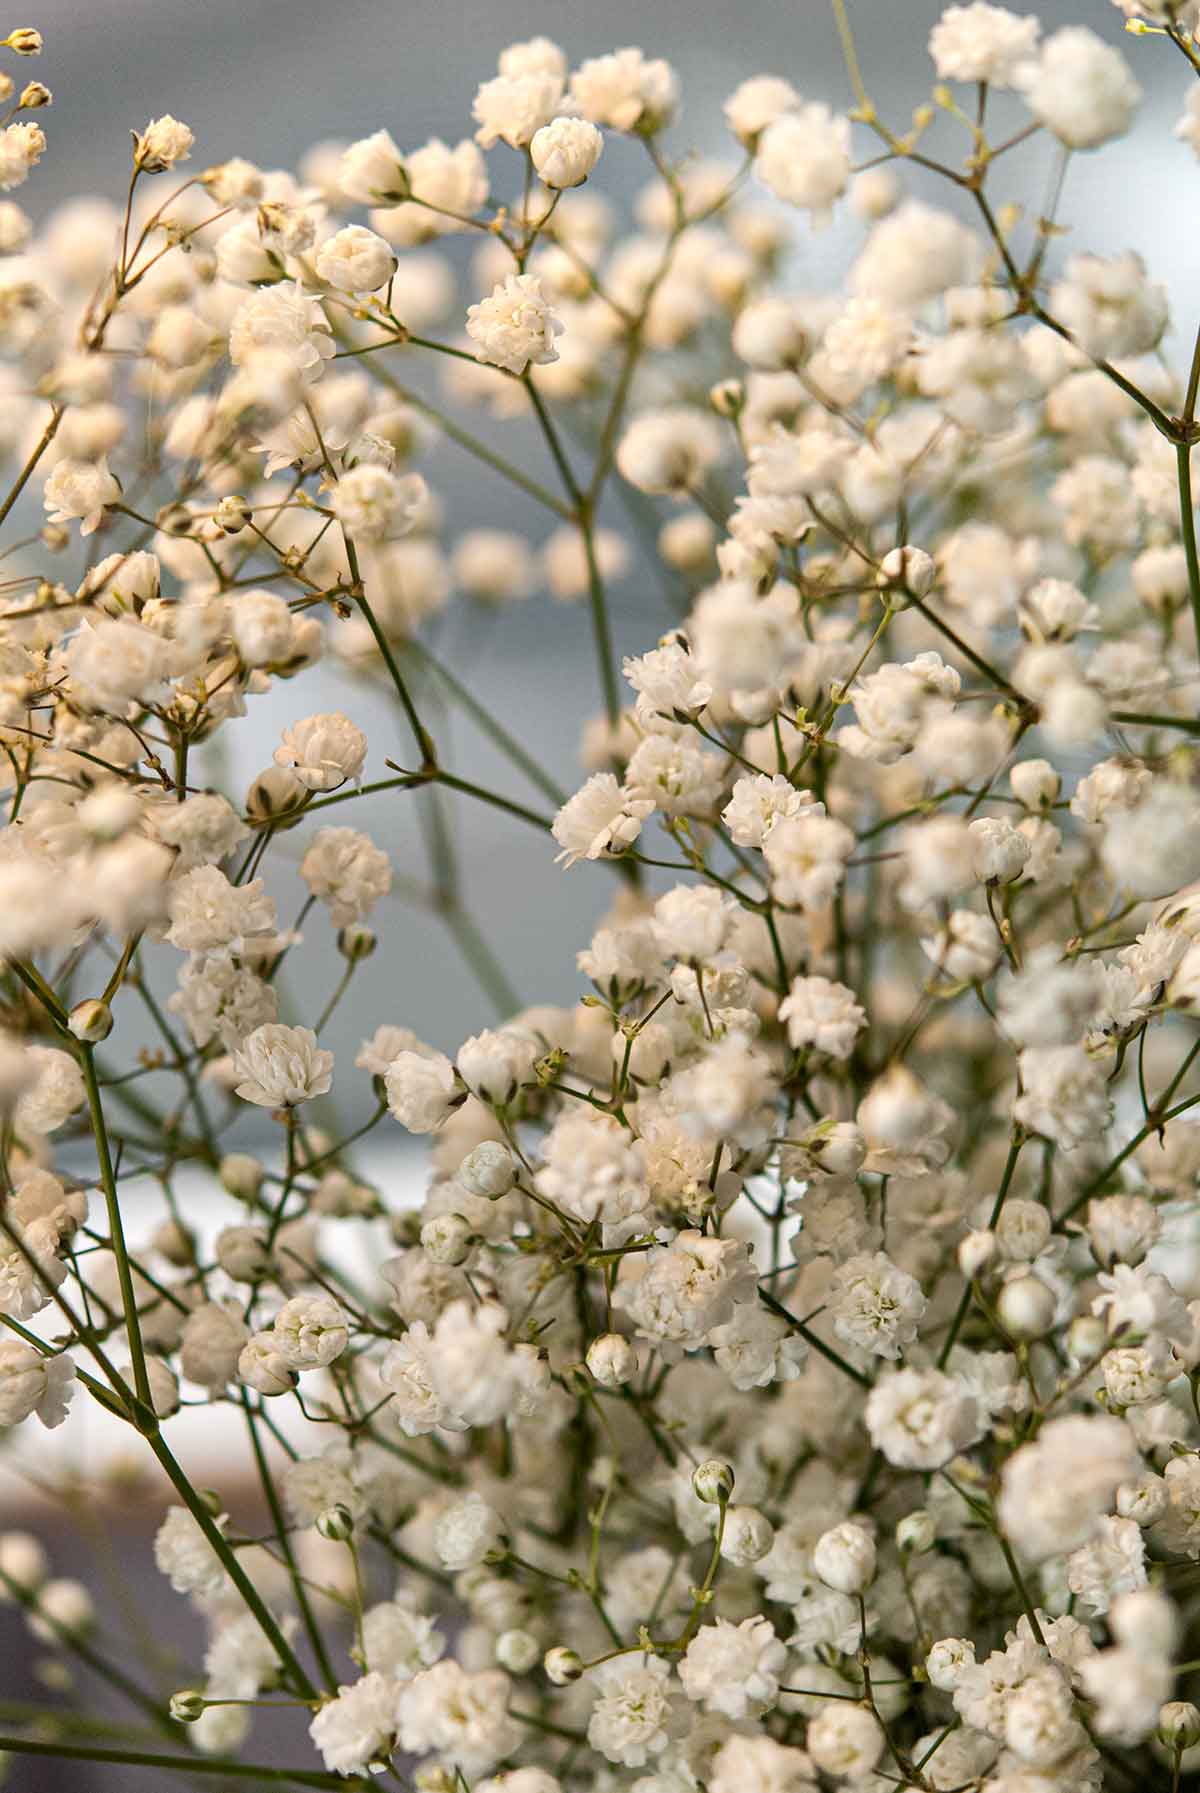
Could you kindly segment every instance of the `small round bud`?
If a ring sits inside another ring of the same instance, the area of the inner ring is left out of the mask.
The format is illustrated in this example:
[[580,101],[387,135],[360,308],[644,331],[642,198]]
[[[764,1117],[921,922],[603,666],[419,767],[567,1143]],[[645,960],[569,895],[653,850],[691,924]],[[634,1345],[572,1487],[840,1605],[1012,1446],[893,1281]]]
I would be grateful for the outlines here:
[[566,1646],[555,1646],[548,1650],[543,1659],[543,1667],[548,1678],[554,1686],[566,1686],[580,1679],[584,1671],[583,1661],[576,1651]]
[[489,1140],[480,1143],[463,1160],[457,1172],[457,1181],[469,1194],[491,1200],[498,1200],[512,1189],[516,1181],[517,1171],[513,1156],[508,1147],[499,1141]]
[[1048,807],[1056,801],[1061,787],[1061,781],[1058,771],[1045,759],[1033,759],[1015,764],[1009,771],[1009,780],[1013,793],[1027,809],[1036,810]]
[[526,1630],[515,1628],[501,1633],[495,1644],[495,1658],[500,1667],[512,1674],[524,1674],[533,1668],[540,1656],[540,1646],[536,1638]]
[[933,1547],[936,1537],[936,1528],[932,1517],[926,1509],[918,1509],[904,1517],[896,1524],[895,1535],[897,1547],[905,1555],[924,1555]]
[[343,957],[350,963],[357,963],[371,956],[375,950],[378,942],[374,930],[361,923],[355,923],[347,926],[340,930],[337,939],[338,948]]
[[1096,1315],[1078,1315],[1072,1321],[1067,1334],[1067,1345],[1070,1357],[1078,1363],[1090,1362],[1102,1356],[1108,1343],[1106,1330],[1103,1321]]
[[218,1173],[222,1187],[230,1194],[242,1200],[251,1201],[257,1196],[265,1176],[265,1169],[261,1162],[251,1155],[243,1153],[228,1153],[221,1159]]
[[637,1351],[630,1341],[618,1334],[608,1333],[594,1339],[589,1346],[586,1356],[587,1368],[598,1384],[606,1388],[616,1388],[626,1385],[636,1373],[638,1365]]
[[2,46],[10,49],[19,55],[30,56],[39,54],[43,47],[43,37],[37,29],[30,27],[20,27],[13,30],[3,42]]
[[932,587],[936,576],[936,563],[926,551],[911,545],[905,545],[891,550],[881,560],[876,582],[880,588],[910,594],[918,598],[924,597]]
[[307,800],[309,792],[285,767],[268,767],[250,785],[246,799],[246,811],[248,819],[257,823],[278,822],[297,812]]
[[1044,1336],[1053,1323],[1056,1304],[1054,1294],[1044,1282],[1032,1275],[1025,1275],[1005,1284],[1001,1290],[997,1302],[997,1312],[1004,1328],[1017,1339],[1032,1339]]
[[874,1577],[876,1564],[876,1549],[873,1537],[864,1527],[847,1520],[824,1532],[813,1549],[813,1566],[818,1576],[826,1585],[843,1594],[853,1595],[862,1593]]
[[425,1222],[421,1227],[420,1242],[428,1257],[435,1263],[451,1266],[461,1265],[470,1256],[474,1235],[470,1224],[462,1215],[451,1213],[437,1216]]
[[973,1281],[993,1257],[996,1249],[996,1239],[994,1233],[986,1229],[976,1229],[966,1235],[959,1245],[957,1254],[959,1267],[965,1277]]
[[253,509],[245,498],[237,495],[229,495],[221,499],[214,512],[213,520],[222,532],[230,535],[239,533],[253,520]]
[[1160,1711],[1157,1732],[1159,1740],[1170,1750],[1179,1753],[1200,1743],[1200,1710],[1190,1701],[1172,1701],[1163,1705]]
[[315,1523],[319,1535],[329,1541],[344,1543],[349,1542],[353,1536],[355,1527],[354,1517],[348,1508],[342,1503],[337,1503],[319,1513]]
[[168,1216],[155,1230],[151,1239],[152,1248],[176,1268],[186,1268],[195,1263],[195,1235],[178,1220]]
[[692,1485],[697,1498],[708,1504],[723,1504],[729,1501],[734,1487],[735,1473],[731,1464],[719,1459],[710,1459],[701,1463],[693,1472]]
[[176,1691],[170,1698],[169,1705],[170,1717],[178,1723],[189,1724],[196,1722],[202,1715],[208,1703],[201,1691],[195,1688]]
[[39,1540],[31,1534],[23,1531],[14,1531],[0,1534],[0,1604],[7,1604],[14,1596],[14,1591],[32,1594],[46,1579],[49,1572],[49,1560]]
[[746,1567],[765,1558],[773,1545],[775,1534],[774,1528],[764,1514],[753,1506],[741,1505],[727,1507],[720,1551],[722,1558],[740,1567]]
[[112,1032],[113,1018],[109,1005],[101,999],[85,999],[76,1004],[69,1013],[68,1026],[73,1036],[80,1041],[93,1044],[103,1041]]
[[23,88],[18,99],[18,107],[24,110],[40,109],[52,103],[52,92],[41,81],[32,81]]
[[714,384],[709,391],[709,402],[713,410],[722,418],[733,419],[739,415],[745,405],[745,388],[741,381],[734,379],[727,379]]

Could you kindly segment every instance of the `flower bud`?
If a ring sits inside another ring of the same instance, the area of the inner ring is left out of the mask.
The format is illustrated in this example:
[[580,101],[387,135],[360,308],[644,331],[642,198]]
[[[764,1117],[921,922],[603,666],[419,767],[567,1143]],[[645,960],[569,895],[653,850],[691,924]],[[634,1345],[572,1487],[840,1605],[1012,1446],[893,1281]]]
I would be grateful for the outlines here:
[[739,415],[745,405],[745,388],[741,381],[734,379],[728,379],[716,383],[709,390],[709,402],[712,408],[719,416],[729,419],[734,419]]
[[957,1256],[959,1266],[964,1276],[971,1280],[975,1279],[995,1254],[996,1242],[994,1233],[986,1229],[977,1229],[967,1234],[959,1244]]
[[566,1646],[555,1646],[548,1650],[543,1659],[543,1667],[548,1678],[554,1686],[566,1686],[578,1680],[584,1672],[584,1666],[582,1660],[576,1651]]
[[354,1535],[354,1518],[349,1509],[342,1503],[337,1503],[319,1513],[315,1522],[317,1531],[322,1538],[332,1542],[348,1543]]
[[421,1227],[420,1242],[428,1257],[435,1263],[452,1266],[460,1265],[470,1256],[474,1235],[470,1224],[462,1215],[451,1213],[437,1216],[425,1222]]
[[501,1633],[495,1644],[495,1658],[500,1667],[512,1674],[524,1674],[533,1668],[539,1658],[540,1646],[536,1638],[526,1630],[515,1628]]
[[616,1388],[627,1384],[636,1373],[638,1365],[637,1351],[631,1342],[618,1334],[608,1333],[593,1339],[586,1354],[587,1368],[598,1384],[606,1388]]
[[80,1041],[93,1044],[105,1040],[112,1031],[113,1017],[109,1005],[101,999],[85,999],[76,1004],[72,1009],[68,1018],[68,1026],[73,1036]]
[[242,1200],[250,1201],[256,1197],[264,1179],[265,1169],[261,1162],[249,1154],[241,1153],[228,1153],[221,1159],[218,1173],[222,1187],[230,1194]]
[[496,1201],[509,1192],[516,1182],[517,1170],[512,1154],[506,1146],[499,1141],[487,1140],[475,1147],[463,1160],[457,1172],[457,1181],[469,1194]]
[[52,103],[52,93],[41,81],[29,82],[22,90],[18,100],[18,108],[25,110],[39,109]]
[[1014,794],[1027,809],[1034,810],[1048,807],[1056,801],[1061,787],[1061,779],[1056,769],[1044,759],[1033,759],[1015,764],[1009,771],[1009,782]]
[[824,1532],[813,1549],[813,1566],[820,1579],[835,1591],[849,1595],[861,1594],[873,1579],[876,1565],[876,1549],[873,1537],[864,1527],[852,1521],[845,1521]]
[[1103,1322],[1099,1317],[1091,1315],[1079,1315],[1072,1320],[1067,1336],[1067,1345],[1070,1356],[1077,1363],[1089,1362],[1100,1357],[1107,1346],[1107,1333]]
[[244,497],[237,495],[229,495],[221,499],[214,512],[213,519],[218,528],[224,533],[233,535],[241,532],[252,520],[254,514],[251,505]]
[[936,1528],[932,1517],[926,1509],[918,1509],[900,1520],[896,1525],[895,1534],[896,1545],[903,1554],[910,1555],[926,1554],[933,1546],[936,1538]]
[[337,939],[338,948],[343,957],[350,963],[354,964],[366,959],[374,953],[377,945],[377,936],[373,930],[360,922],[343,927],[339,932]]
[[1158,1739],[1171,1751],[1181,1752],[1200,1743],[1200,1710],[1191,1701],[1172,1701],[1163,1705],[1160,1711],[1157,1730]]
[[268,767],[256,778],[248,789],[246,800],[246,812],[249,819],[255,823],[278,822],[299,810],[306,800],[309,792],[285,767]]
[[911,545],[903,545],[888,552],[881,561],[876,582],[879,587],[891,590],[897,587],[902,595],[905,591],[918,598],[924,597],[932,587],[936,574],[936,565],[932,557],[924,550]]
[[1032,1339],[1044,1336],[1053,1323],[1056,1304],[1054,1294],[1045,1283],[1034,1275],[1026,1275],[1004,1285],[997,1300],[997,1312],[1005,1329],[1017,1339]]
[[743,1568],[759,1561],[768,1554],[773,1544],[775,1535],[774,1528],[762,1512],[751,1506],[731,1506],[726,1509],[725,1523],[720,1552],[723,1559]]
[[693,1472],[692,1485],[697,1498],[708,1504],[725,1504],[730,1498],[735,1484],[735,1471],[728,1462],[717,1459],[710,1459],[701,1463]]
[[8,48],[18,55],[31,56],[39,54],[43,47],[43,38],[39,31],[31,27],[19,27],[12,31],[0,46]]
[[208,1703],[203,1693],[198,1689],[192,1688],[178,1691],[171,1695],[169,1703],[170,1716],[174,1721],[184,1724],[194,1723],[201,1717]]

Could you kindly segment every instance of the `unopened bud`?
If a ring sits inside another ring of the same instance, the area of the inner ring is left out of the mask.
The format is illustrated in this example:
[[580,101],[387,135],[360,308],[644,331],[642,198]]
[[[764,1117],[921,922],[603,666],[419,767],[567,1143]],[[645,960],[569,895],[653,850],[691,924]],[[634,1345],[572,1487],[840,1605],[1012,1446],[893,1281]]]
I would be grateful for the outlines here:
[[230,495],[221,499],[214,512],[214,522],[221,531],[228,534],[237,534],[249,524],[253,517],[253,509],[244,497],[237,495]]
[[68,1026],[73,1036],[82,1042],[94,1044],[106,1039],[113,1029],[113,1017],[109,1005],[101,999],[85,999],[76,1004],[72,1009],[68,1018]]
[[719,1459],[710,1459],[701,1463],[693,1472],[692,1485],[697,1498],[708,1504],[724,1504],[731,1498],[735,1482],[735,1473],[731,1464]]
[[41,81],[34,81],[29,83],[22,89],[18,102],[19,108],[27,110],[39,109],[52,104],[52,93]]
[[1036,1276],[1024,1275],[1004,1285],[997,1300],[997,1311],[1003,1327],[1017,1339],[1034,1339],[1044,1336],[1053,1323],[1056,1304],[1054,1295],[1050,1288]]
[[977,1229],[967,1234],[959,1245],[957,1254],[959,1266],[964,1276],[971,1280],[976,1278],[994,1255],[996,1247],[995,1234],[986,1229]]
[[338,948],[344,958],[351,963],[357,963],[371,956],[375,951],[377,944],[377,937],[374,930],[361,923],[353,923],[340,930],[337,939]]
[[265,1168],[257,1158],[245,1153],[228,1153],[220,1161],[218,1174],[222,1187],[230,1194],[242,1200],[251,1201],[257,1196],[265,1176]]
[[345,1543],[350,1541],[354,1533],[354,1518],[349,1509],[342,1503],[337,1503],[319,1513],[315,1523],[319,1535],[329,1541]]
[[208,1703],[203,1693],[197,1689],[186,1689],[175,1692],[170,1698],[169,1707],[171,1718],[179,1723],[188,1724],[196,1722],[202,1715]]
[[451,1213],[437,1216],[425,1222],[421,1227],[420,1240],[422,1247],[432,1262],[452,1266],[462,1264],[470,1256],[474,1234],[471,1225],[462,1215]]
[[936,1529],[933,1519],[927,1510],[919,1509],[903,1518],[896,1524],[895,1537],[897,1546],[904,1555],[923,1555],[932,1548],[936,1538]]
[[1200,1743],[1200,1710],[1190,1701],[1171,1701],[1162,1706],[1159,1716],[1157,1734],[1161,1742],[1170,1750],[1180,1752]]
[[902,593],[906,592],[918,598],[924,597],[932,587],[936,574],[936,563],[925,550],[907,544],[889,551],[881,561],[877,579],[877,585],[890,591],[898,589]]
[[607,1333],[592,1340],[586,1355],[587,1367],[595,1381],[605,1388],[616,1388],[626,1385],[637,1372],[638,1356],[635,1348],[629,1340],[616,1333]]
[[463,1160],[457,1172],[457,1181],[469,1194],[491,1200],[498,1200],[510,1191],[515,1184],[517,1172],[512,1152],[501,1141],[490,1140],[479,1143]]
[[584,1671],[583,1661],[576,1651],[566,1646],[555,1646],[548,1650],[543,1659],[543,1667],[548,1678],[554,1686],[566,1686],[580,1679]]
[[19,55],[31,56],[39,54],[43,48],[43,37],[37,29],[30,27],[21,27],[13,30],[3,42],[3,47],[9,48]]
[[247,815],[251,821],[261,823],[270,822],[277,823],[283,818],[299,810],[308,798],[308,790],[284,767],[268,767],[252,783],[247,793],[246,804]]
[[1067,1344],[1070,1357],[1078,1363],[1086,1363],[1099,1358],[1104,1352],[1108,1343],[1106,1330],[1103,1322],[1099,1317],[1091,1315],[1078,1315],[1071,1323],[1067,1336]]
[[723,418],[735,419],[741,412],[745,403],[745,388],[741,381],[734,379],[729,379],[713,384],[709,392],[709,402],[715,412]]
[[497,1639],[495,1646],[495,1658],[500,1667],[512,1674],[524,1674],[534,1667],[540,1655],[540,1646],[537,1639],[528,1631],[518,1628],[503,1632]]

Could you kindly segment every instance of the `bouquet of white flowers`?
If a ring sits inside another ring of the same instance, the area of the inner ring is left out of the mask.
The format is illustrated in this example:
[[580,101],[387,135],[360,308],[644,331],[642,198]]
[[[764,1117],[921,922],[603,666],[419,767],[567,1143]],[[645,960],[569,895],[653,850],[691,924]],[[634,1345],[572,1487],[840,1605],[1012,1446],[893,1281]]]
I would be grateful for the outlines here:
[[[28,1531],[0,1534],[0,1597],[20,1602],[39,1645],[110,1680],[122,1710],[2,1708],[0,1750],[318,1787],[386,1780],[427,1793],[812,1793],[820,1786],[1055,1793],[1175,1777],[1200,1764],[1200,1279],[1200,575],[1190,461],[1200,434],[1200,342],[1178,370],[1164,353],[1168,297],[1139,260],[1061,244],[1071,160],[1127,133],[1141,94],[1125,55],[1084,24],[1053,31],[985,0],[949,7],[931,33],[932,97],[898,130],[868,93],[845,0],[831,0],[855,101],[847,115],[768,74],[728,99],[729,166],[669,149],[679,85],[670,64],[628,47],[572,68],[547,38],[509,46],[474,98],[474,136],[402,150],[386,129],[271,173],[237,157],[199,170],[189,127],[166,115],[135,134],[126,203],[73,202],[35,226],[14,200],[0,202],[0,448],[10,467],[0,629],[0,1426],[69,1424],[68,1403],[99,1403],[158,1480],[157,1569],[208,1624],[204,1660],[138,1681],[107,1618]],[[513,1011],[500,964],[457,897],[450,802],[499,810],[528,850],[607,887],[612,906],[578,956],[578,1004]],[[586,610],[600,709],[583,730],[583,779],[543,763],[421,637],[449,603],[502,613],[537,589]],[[420,805],[439,911],[497,1012],[449,1055],[367,995],[374,917],[394,869],[357,823]],[[434,437],[549,523],[545,541],[444,516],[419,468]],[[1193,85],[1175,134],[1200,153],[1198,0],[1118,1],[1141,56],[1172,56]],[[184,1405],[228,1412],[261,1497],[214,1493],[180,1462],[171,1421]],[[791,245],[845,205],[859,234],[844,290],[795,290]],[[0,187],[18,188],[44,153],[45,86],[5,80]],[[219,744],[282,681],[291,710],[270,763],[244,789]],[[673,623],[618,665],[609,592],[632,567]],[[303,695],[324,658],[349,688],[395,699],[385,739]],[[441,719],[459,708],[488,733],[519,794],[454,768]],[[631,220],[587,186],[610,156],[647,162]],[[299,1013],[277,973],[326,954],[327,1005]],[[249,1732],[262,1705],[295,1720],[285,1765],[264,1765]],[[354,1007],[362,1046],[351,1066],[322,1044],[331,1015]],[[426,1135],[429,1173],[414,1207],[396,1146]],[[335,1082],[360,1112],[349,1131],[322,1104]],[[1017,167],[1050,187],[1031,209],[1009,187]],[[39,33],[20,29],[2,47],[36,56]]]

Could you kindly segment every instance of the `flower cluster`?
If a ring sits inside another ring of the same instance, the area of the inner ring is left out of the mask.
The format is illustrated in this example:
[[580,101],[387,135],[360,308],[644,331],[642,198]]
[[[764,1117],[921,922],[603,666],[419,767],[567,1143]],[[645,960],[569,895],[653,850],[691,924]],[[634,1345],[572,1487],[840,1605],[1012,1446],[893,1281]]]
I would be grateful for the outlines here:
[[[0,449],[11,475],[0,518],[40,497],[46,515],[7,545],[0,621],[0,1428],[59,1426],[99,1403],[158,1477],[157,1568],[207,1630],[186,1685],[140,1685],[104,1612],[24,1531],[0,1535],[0,1598],[21,1603],[38,1646],[85,1659],[164,1733],[162,1755],[123,1751],[108,1720],[48,1707],[2,1745],[263,1775],[249,1731],[258,1705],[284,1705],[306,1785],[356,1784],[409,1758],[421,1793],[1069,1792],[1199,1769],[1200,1461],[1200,585],[1191,461],[1200,433],[1200,348],[1173,357],[1169,297],[1140,259],[1060,243],[1070,158],[1123,137],[1142,97],[1128,58],[1100,35],[976,0],[949,6],[931,32],[932,98],[899,133],[861,87],[847,116],[774,74],[746,79],[728,99],[729,162],[680,158],[667,140],[680,97],[671,65],[629,47],[572,66],[545,37],[505,48],[460,140],[403,148],[385,128],[280,172],[234,156],[174,185],[194,135],[169,115],[134,133],[127,206],[80,200],[35,224],[14,200],[0,204]],[[586,610],[599,696],[574,772],[547,767],[434,656],[427,620],[453,605],[501,612],[535,594]],[[529,848],[610,899],[577,959],[578,1001],[520,1009],[459,892],[448,797],[500,811]],[[397,990],[364,977],[382,904],[419,891],[376,837],[386,805],[427,804],[436,908],[497,1011],[467,1040],[423,1041]],[[429,480],[439,437],[545,517],[540,540],[447,515]],[[197,1405],[236,1418],[262,1501],[210,1493],[176,1454],[174,1416]],[[1143,52],[1200,72],[1195,0],[1119,1]],[[794,290],[789,249],[843,207],[859,237],[842,290]],[[443,704],[482,721],[522,795],[452,770]],[[45,151],[34,82],[0,125],[0,187],[21,186]],[[243,787],[222,745],[269,692],[286,710],[269,762]],[[627,658],[614,652],[610,592],[635,565],[645,598]],[[1045,215],[1006,184],[1018,143],[1056,170]],[[587,184],[619,160],[646,166],[630,219]],[[307,1015],[280,972],[325,953],[329,1002]],[[337,1008],[359,1021],[353,1063],[323,1044]],[[353,719],[364,691],[393,701],[383,739]],[[154,1226],[130,1219],[130,1178],[162,1200]],[[1171,154],[1200,150],[1194,85]],[[544,451],[536,474],[508,453],[518,436]]]

